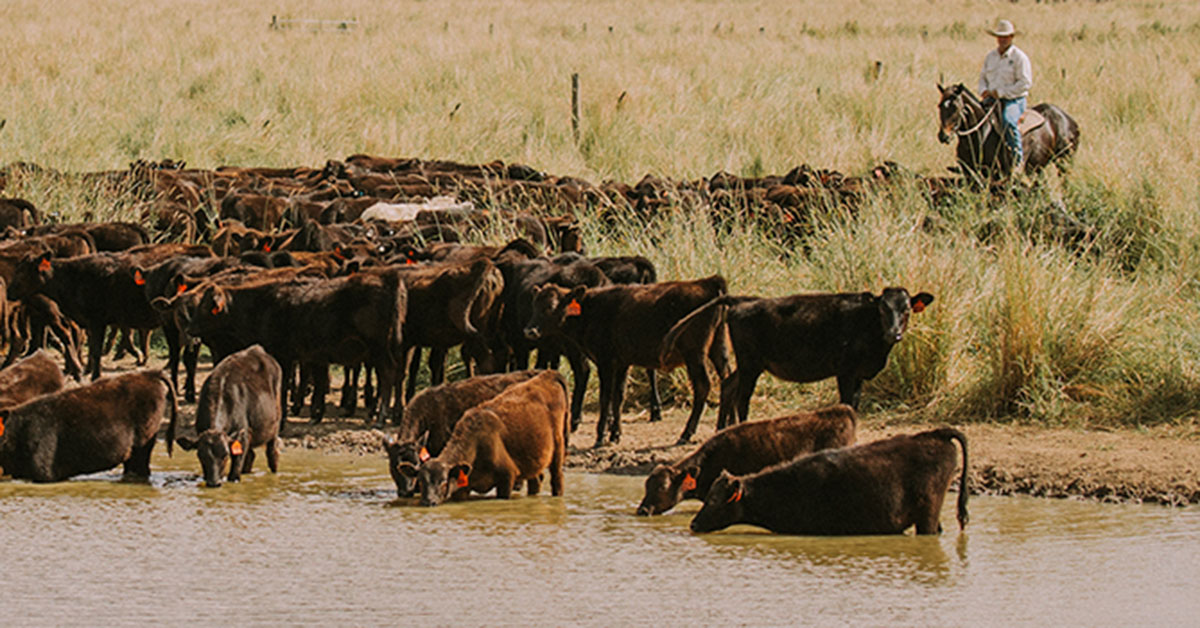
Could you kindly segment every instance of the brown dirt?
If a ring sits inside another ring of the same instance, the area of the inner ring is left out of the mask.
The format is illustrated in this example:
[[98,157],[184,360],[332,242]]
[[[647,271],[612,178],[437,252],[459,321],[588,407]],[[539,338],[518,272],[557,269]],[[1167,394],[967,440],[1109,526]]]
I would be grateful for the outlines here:
[[[1089,499],[1110,502],[1144,502],[1178,506],[1200,503],[1200,425],[1186,424],[1142,430],[1080,430],[993,423],[954,424],[968,436],[971,493]],[[675,446],[687,415],[686,407],[666,408],[663,422],[649,423],[647,411],[629,411],[623,417],[623,437],[619,444],[593,449],[596,415],[594,408],[585,409],[583,426],[572,436],[567,464],[573,470],[644,476],[657,463],[675,461],[714,433],[715,408],[707,409],[692,445]],[[355,417],[343,418],[336,405],[341,393],[333,392],[329,400],[329,417],[320,425],[311,425],[306,418],[290,417],[284,439],[285,449],[302,448],[330,452],[383,456],[381,442],[385,432],[365,426],[361,407]],[[934,425],[891,421],[881,415],[866,415],[859,427],[859,443],[929,429]],[[189,428],[194,418],[194,405],[180,405],[180,432]],[[136,368],[128,357],[116,367],[120,372]],[[198,378],[201,382],[209,369],[202,365]],[[334,375],[335,387],[341,377]]]

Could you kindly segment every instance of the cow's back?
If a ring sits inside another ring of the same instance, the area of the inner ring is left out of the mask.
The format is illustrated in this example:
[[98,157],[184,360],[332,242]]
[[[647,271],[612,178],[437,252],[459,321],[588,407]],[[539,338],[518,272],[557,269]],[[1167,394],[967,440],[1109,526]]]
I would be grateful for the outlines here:
[[479,409],[491,412],[501,420],[502,426],[498,435],[507,455],[516,465],[519,473],[518,480],[538,476],[552,461],[556,447],[565,447],[564,437],[568,404],[565,380],[557,371],[547,370],[523,383],[511,386],[489,401],[479,405]]
[[479,376],[426,389],[412,399],[407,406],[398,430],[400,441],[414,440],[427,430],[429,435],[426,447],[433,456],[438,455],[443,449],[459,419],[471,408],[492,399],[511,386],[527,381],[537,375],[539,371],[526,370],[512,373]]

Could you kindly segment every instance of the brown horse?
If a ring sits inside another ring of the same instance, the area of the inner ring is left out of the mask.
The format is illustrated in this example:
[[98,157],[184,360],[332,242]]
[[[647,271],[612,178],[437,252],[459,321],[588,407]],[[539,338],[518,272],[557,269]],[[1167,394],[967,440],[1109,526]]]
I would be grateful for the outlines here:
[[[986,108],[972,92],[960,83],[947,88],[940,85],[941,98],[938,106],[940,119],[939,140],[946,144],[956,137],[958,141],[956,152],[960,173],[987,181],[1006,179],[1011,173],[1015,156],[1006,144],[998,105],[992,104]],[[1022,138],[1025,161],[1024,172],[1032,177],[1052,161],[1060,159],[1069,160],[1077,148],[1079,139],[1079,128],[1075,121],[1059,107],[1045,102],[1031,108],[1044,118],[1044,122],[1028,129],[1023,129]]]

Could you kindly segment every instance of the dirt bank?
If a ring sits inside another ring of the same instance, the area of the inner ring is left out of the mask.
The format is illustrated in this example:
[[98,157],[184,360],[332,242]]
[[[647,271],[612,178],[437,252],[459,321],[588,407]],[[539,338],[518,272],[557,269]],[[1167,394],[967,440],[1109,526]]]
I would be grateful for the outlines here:
[[[1114,502],[1145,502],[1179,506],[1200,502],[1200,432],[1194,425],[1151,430],[1092,431],[1038,428],[992,424],[955,425],[968,436],[973,493],[1000,495],[1020,494],[1060,498],[1080,498]],[[578,470],[636,475],[647,473],[656,463],[678,459],[695,446],[674,446],[687,414],[684,409],[671,409],[661,423],[650,423],[645,412],[626,417],[621,444],[592,450],[596,415],[585,414],[585,422],[571,442],[568,467]],[[366,428],[362,419],[329,419],[315,426],[295,417],[289,423],[285,447],[382,455],[380,440],[385,432]],[[931,425],[890,425],[868,416],[859,430],[859,442],[930,429]],[[696,442],[713,434],[711,413],[707,412]]]

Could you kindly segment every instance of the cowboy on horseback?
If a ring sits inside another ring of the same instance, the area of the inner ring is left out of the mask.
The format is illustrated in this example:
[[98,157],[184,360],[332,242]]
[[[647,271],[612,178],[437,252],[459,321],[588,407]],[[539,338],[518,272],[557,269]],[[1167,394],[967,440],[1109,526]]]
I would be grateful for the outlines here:
[[1032,83],[1032,69],[1028,56],[1012,43],[1016,32],[1011,22],[1007,20],[998,20],[996,28],[987,31],[996,37],[997,47],[989,52],[985,58],[979,80],[978,91],[985,107],[990,107],[993,102],[998,100],[1005,133],[1006,142],[1013,154],[1013,172],[1020,172],[1025,160],[1021,136],[1017,123],[1026,109],[1026,98]]

